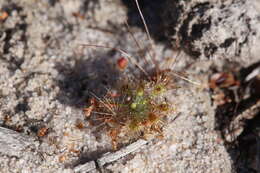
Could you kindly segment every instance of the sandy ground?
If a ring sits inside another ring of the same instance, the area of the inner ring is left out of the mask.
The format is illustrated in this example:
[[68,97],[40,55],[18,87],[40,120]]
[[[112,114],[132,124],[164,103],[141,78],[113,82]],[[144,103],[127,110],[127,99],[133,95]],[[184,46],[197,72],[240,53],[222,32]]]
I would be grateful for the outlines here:
[[[100,0],[98,4],[94,1],[54,0],[45,1],[29,0],[14,0],[8,1],[0,0],[0,8],[8,12],[8,17],[0,22],[0,120],[1,126],[12,129],[24,134],[33,139],[32,147],[25,149],[22,154],[8,153],[1,153],[0,162],[0,172],[6,173],[10,172],[21,173],[32,172],[36,173],[73,172],[73,168],[88,161],[97,159],[104,153],[111,150],[110,138],[105,134],[96,133],[95,131],[85,119],[82,109],[88,100],[90,90],[94,92],[105,92],[105,86],[113,84],[118,72],[114,70],[115,61],[122,55],[110,49],[94,49],[90,47],[80,47],[79,43],[85,43],[107,45],[123,49],[135,57],[138,52],[147,55],[145,48],[149,47],[146,35],[140,28],[132,27],[134,35],[142,42],[143,50],[138,49],[124,25],[124,21],[127,17],[127,8],[118,1],[110,1]],[[165,126],[163,139],[154,139],[140,149],[126,157],[105,166],[105,170],[109,172],[133,172],[137,173],[160,172],[193,173],[227,173],[232,172],[232,162],[225,148],[214,129],[214,108],[211,104],[210,96],[208,90],[178,79],[176,84],[179,88],[171,92],[170,97],[176,108],[176,113],[168,118],[168,122]],[[221,67],[224,62],[196,61],[182,52],[173,70],[185,72],[190,79],[206,85],[213,62]],[[174,58],[177,53],[160,43],[155,43],[157,57],[163,65],[168,57]],[[34,130],[41,127],[48,127],[48,133],[45,137],[38,137]],[[80,129],[76,127],[79,122],[83,124],[84,128]],[[177,119],[173,122],[173,118],[178,115]]]

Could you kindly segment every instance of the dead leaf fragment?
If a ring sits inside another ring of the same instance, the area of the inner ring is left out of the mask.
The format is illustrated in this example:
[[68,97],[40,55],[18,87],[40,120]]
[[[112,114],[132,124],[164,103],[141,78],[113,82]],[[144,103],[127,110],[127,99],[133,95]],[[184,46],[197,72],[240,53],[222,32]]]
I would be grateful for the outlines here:
[[0,13],[0,21],[2,21],[6,20],[9,15],[8,14],[6,11],[4,11]]

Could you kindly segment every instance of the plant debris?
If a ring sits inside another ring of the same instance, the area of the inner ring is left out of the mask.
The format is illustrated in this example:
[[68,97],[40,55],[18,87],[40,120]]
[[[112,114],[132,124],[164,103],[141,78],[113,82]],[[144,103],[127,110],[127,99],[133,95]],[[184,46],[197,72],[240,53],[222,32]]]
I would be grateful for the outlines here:
[[259,68],[260,63],[257,63],[247,68],[241,69],[240,71],[226,72],[215,73],[210,77],[209,84],[213,92],[212,98],[215,105],[217,106],[216,111],[216,130],[220,131],[226,145],[227,149],[232,155],[237,170],[239,173],[242,169],[250,172],[259,172],[260,168],[255,165],[259,165],[259,148],[259,143],[260,135],[259,131],[260,127],[259,119],[260,111],[260,77]]

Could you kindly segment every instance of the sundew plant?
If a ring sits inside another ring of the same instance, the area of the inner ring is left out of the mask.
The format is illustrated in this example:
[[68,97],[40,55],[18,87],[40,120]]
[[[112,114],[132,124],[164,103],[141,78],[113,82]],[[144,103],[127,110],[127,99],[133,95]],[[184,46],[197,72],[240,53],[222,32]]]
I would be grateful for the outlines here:
[[[140,70],[141,75],[138,77],[133,77],[126,75],[120,78],[117,87],[107,91],[107,94],[103,97],[98,97],[95,93],[91,93],[91,98],[88,105],[84,110],[85,114],[91,121],[95,121],[94,125],[101,127],[111,138],[112,144],[114,149],[117,149],[118,144],[123,144],[141,137],[147,138],[151,136],[162,135],[162,131],[165,124],[164,118],[173,114],[175,107],[166,97],[166,93],[175,88],[175,84],[173,79],[177,77],[192,83],[198,84],[176,73],[170,69],[159,69],[159,63],[154,59],[155,49],[150,54],[149,52],[150,58],[149,60],[144,57],[145,62],[153,66],[153,68],[147,70],[136,62],[134,57],[133,57],[121,49],[98,45],[83,44],[82,46],[90,47],[110,48],[119,52],[123,55],[117,62],[118,70],[122,71],[126,69],[129,61]],[[136,4],[144,25],[151,47],[154,47],[145,21],[137,0],[135,0]],[[139,45],[138,41],[131,32],[130,33],[134,41]],[[126,22],[126,27],[130,30],[130,28]]]

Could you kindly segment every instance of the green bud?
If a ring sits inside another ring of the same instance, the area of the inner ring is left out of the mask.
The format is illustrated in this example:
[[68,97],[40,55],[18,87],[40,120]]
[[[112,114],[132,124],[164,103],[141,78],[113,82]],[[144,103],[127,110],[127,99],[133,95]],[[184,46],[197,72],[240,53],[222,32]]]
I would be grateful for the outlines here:
[[137,96],[143,96],[143,93],[145,93],[141,90],[140,89],[137,93]]
[[131,103],[130,107],[133,109],[136,109],[137,105],[136,103]]
[[143,100],[142,103],[143,105],[147,104],[147,100]]

